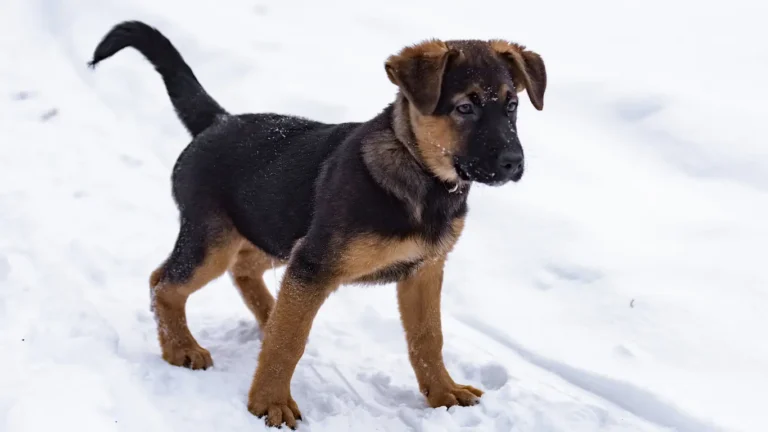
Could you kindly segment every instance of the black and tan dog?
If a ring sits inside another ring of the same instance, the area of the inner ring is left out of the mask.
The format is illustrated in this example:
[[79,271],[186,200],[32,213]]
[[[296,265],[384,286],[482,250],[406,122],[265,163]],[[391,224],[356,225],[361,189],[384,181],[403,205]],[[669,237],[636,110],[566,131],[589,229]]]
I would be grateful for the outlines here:
[[[171,255],[150,277],[152,305],[156,318],[163,359],[174,365],[203,369],[213,364],[210,354],[195,341],[186,324],[185,305],[188,296],[227,271],[265,332],[248,400],[249,412],[266,418],[267,424],[295,426],[301,415],[290,391],[292,375],[304,349],[313,320],[327,296],[343,284],[396,282],[399,306],[411,360],[420,388],[431,407],[475,404],[482,391],[453,381],[443,362],[440,299],[445,260],[462,231],[467,210],[467,197],[472,181],[498,186],[522,178],[525,161],[516,126],[519,93],[525,90],[534,107],[541,111],[547,79],[542,57],[520,45],[499,40],[426,41],[403,49],[385,61],[386,77],[399,88],[396,100],[371,120],[363,123],[326,124],[298,117],[273,114],[230,114],[209,96],[174,46],[158,30],[136,21],[116,25],[96,47],[91,67],[126,47],[134,47],[150,61],[162,77],[178,116],[194,138],[178,159],[172,174],[172,192],[180,213],[180,233]],[[275,302],[261,278],[266,269],[288,264]]]

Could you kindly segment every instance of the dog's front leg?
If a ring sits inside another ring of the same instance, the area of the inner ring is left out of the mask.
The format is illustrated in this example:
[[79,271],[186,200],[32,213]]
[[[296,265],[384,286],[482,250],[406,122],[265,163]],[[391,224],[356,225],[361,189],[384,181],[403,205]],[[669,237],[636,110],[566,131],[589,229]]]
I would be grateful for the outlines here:
[[329,294],[335,287],[328,283],[304,277],[307,271],[294,261],[288,267],[279,291],[274,308],[266,325],[264,338],[258,360],[258,364],[249,393],[248,409],[253,414],[260,417],[266,417],[266,423],[270,426],[279,426],[283,423],[292,428],[296,428],[296,420],[302,419],[297,405],[290,393],[291,379],[297,364],[303,354],[313,321],[319,309]]
[[413,367],[421,391],[427,399],[430,406],[435,407],[459,405],[464,406],[474,405],[483,392],[471,386],[455,384],[444,365],[442,353],[443,343],[440,308],[440,300],[443,277],[444,258],[425,263],[414,275],[400,282],[397,287],[399,307],[408,345],[410,361]]

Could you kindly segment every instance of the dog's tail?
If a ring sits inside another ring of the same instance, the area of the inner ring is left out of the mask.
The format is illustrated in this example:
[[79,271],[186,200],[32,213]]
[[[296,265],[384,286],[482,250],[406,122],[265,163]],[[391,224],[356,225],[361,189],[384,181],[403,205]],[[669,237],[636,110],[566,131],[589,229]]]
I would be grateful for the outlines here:
[[190,133],[195,137],[214,123],[219,116],[228,114],[205,90],[179,52],[167,38],[156,29],[140,21],[125,21],[114,26],[104,37],[94,51],[93,58],[88,64],[93,68],[101,61],[110,57],[126,47],[132,47],[140,52],[154,67],[161,76],[178,117]]

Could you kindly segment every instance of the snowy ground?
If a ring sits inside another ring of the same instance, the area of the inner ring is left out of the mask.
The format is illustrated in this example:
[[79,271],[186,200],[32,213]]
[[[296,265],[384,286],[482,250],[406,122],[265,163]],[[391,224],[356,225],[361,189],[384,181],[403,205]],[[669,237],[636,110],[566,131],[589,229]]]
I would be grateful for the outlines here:
[[[392,286],[343,289],[333,295],[320,312],[293,381],[293,394],[305,416],[303,431],[668,431],[768,431],[768,345],[767,340],[768,138],[768,58],[765,2],[619,1],[465,2],[396,0],[382,2],[306,1],[5,0],[0,6],[0,416],[0,431],[259,431],[265,426],[245,410],[246,396],[262,335],[226,277],[191,298],[188,317],[194,334],[212,353],[217,366],[203,373],[172,367],[161,360],[148,303],[147,275],[169,252],[178,227],[169,187],[170,166],[189,140],[173,113],[159,77],[135,51],[125,51],[92,72],[84,66],[97,42],[116,21],[139,18],[159,27],[177,45],[210,92],[232,112],[268,110],[298,114],[329,121],[365,120],[380,110],[395,94],[381,66],[387,55],[421,38],[509,38],[543,54],[551,77],[543,113],[522,104],[519,125],[528,157],[528,173],[519,185],[474,188],[466,231],[449,263],[444,292],[445,358],[455,379],[487,390],[479,407],[428,410],[409,365]],[[274,290],[283,272],[277,270],[269,283]]]

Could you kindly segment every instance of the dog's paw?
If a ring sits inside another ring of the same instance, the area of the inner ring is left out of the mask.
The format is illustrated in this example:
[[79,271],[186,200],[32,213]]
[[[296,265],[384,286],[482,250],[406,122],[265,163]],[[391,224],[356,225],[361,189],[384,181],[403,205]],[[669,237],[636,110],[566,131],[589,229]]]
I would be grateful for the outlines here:
[[290,428],[295,430],[297,425],[297,421],[302,419],[301,414],[295,401],[289,395],[286,399],[279,401],[264,401],[256,395],[252,395],[249,399],[248,408],[249,412],[258,417],[264,419],[268,427],[278,427],[284,424]]
[[483,395],[483,391],[468,385],[453,384],[441,390],[431,391],[426,395],[429,405],[434,408],[443,407],[449,407],[457,405],[462,406],[471,406],[479,403],[479,398]]
[[189,346],[168,348],[163,350],[163,356],[164,360],[173,365],[189,368],[195,370],[203,369],[204,370],[213,366],[213,361],[209,351],[197,345],[193,345]]

